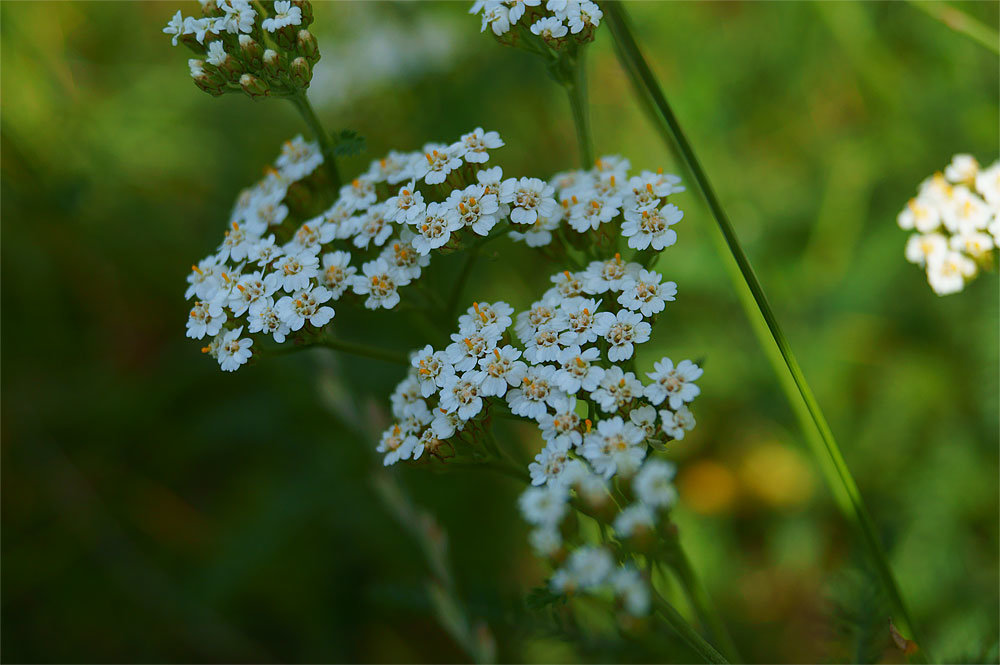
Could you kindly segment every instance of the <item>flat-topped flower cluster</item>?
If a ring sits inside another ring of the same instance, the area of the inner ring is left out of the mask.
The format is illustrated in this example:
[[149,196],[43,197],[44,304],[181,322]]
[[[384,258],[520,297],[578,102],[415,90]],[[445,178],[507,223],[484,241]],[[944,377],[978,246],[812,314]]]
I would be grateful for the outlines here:
[[[528,468],[533,486],[520,500],[525,518],[536,527],[530,539],[540,554],[560,559],[566,554],[559,525],[574,494],[596,512],[612,508],[612,478],[634,479],[638,500],[612,518],[618,537],[648,536],[655,527],[657,512],[672,505],[671,467],[662,461],[646,461],[649,450],[683,437],[696,423],[687,405],[701,392],[695,382],[703,371],[688,359],[675,364],[667,357],[655,363],[646,384],[632,371],[636,346],[649,340],[653,320],[676,295],[676,284],[617,255],[609,260],[595,261],[579,272],[564,271],[551,276],[552,287],[530,308],[517,314],[507,302],[474,303],[458,321],[458,329],[447,348],[425,347],[413,355],[409,373],[390,398],[395,421],[384,433],[378,447],[386,465],[430,455],[446,461],[481,436],[490,412],[507,413],[535,422],[545,444]],[[606,576],[580,572],[598,551],[578,550],[551,581],[558,592],[611,586],[632,598],[625,604],[645,613],[644,588],[635,586],[635,572],[622,572],[609,565]]]
[[260,2],[245,0],[203,0],[200,17],[185,16],[179,9],[162,30],[171,37],[173,45],[183,44],[200,56],[188,60],[190,73],[196,85],[204,91],[216,96],[229,92],[243,91],[252,97],[269,96],[289,96],[308,87],[312,74],[312,68],[320,58],[316,39],[307,29],[313,18],[311,3],[306,0],[267,0]]
[[537,178],[504,178],[501,167],[486,168],[490,150],[504,145],[498,133],[478,128],[451,144],[427,144],[419,152],[390,152],[385,158],[373,161],[367,172],[342,187],[334,204],[310,213],[300,205],[303,192],[320,201],[317,170],[324,161],[316,145],[297,137],[285,144],[281,155],[262,180],[241,193],[232,212],[224,238],[215,252],[192,267],[186,298],[196,300],[188,319],[188,337],[214,339],[204,350],[216,356],[224,370],[234,370],[249,359],[253,338],[240,336],[243,330],[281,342],[297,331],[316,333],[335,317],[334,303],[345,297],[360,296],[367,309],[393,309],[400,301],[399,289],[418,280],[433,252],[458,250],[470,238],[486,239],[505,232],[512,225],[531,234],[539,219],[559,209],[549,185]]
[[905,252],[907,260],[924,268],[931,287],[939,296],[959,292],[983,268],[995,265],[997,248],[1000,242],[1000,161],[982,170],[974,157],[966,153],[955,156],[943,173],[939,172],[922,182],[917,195],[898,216],[897,221],[902,229],[915,231],[907,241]]
[[475,0],[469,13],[481,15],[481,32],[488,28],[502,41],[506,38],[515,37],[517,25],[525,26],[533,35],[541,38],[552,48],[558,49],[571,40],[581,43],[592,40],[594,31],[600,24],[603,13],[596,3],[586,0],[547,0],[543,8],[541,0]]

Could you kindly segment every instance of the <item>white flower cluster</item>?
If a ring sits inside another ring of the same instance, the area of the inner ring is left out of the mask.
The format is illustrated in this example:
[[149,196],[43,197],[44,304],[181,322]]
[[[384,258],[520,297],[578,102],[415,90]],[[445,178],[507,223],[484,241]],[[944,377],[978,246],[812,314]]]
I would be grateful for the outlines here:
[[993,265],[996,259],[996,249],[1000,242],[1000,161],[982,170],[974,156],[959,153],[943,173],[937,173],[921,183],[917,197],[910,200],[896,220],[902,229],[915,231],[908,240],[905,250],[906,260],[925,268],[929,284],[936,294],[945,295],[961,291],[967,282],[978,274],[979,268]]
[[[384,432],[379,447],[386,465],[408,459],[419,459],[425,450],[441,458],[443,445],[454,454],[455,446],[447,440],[468,429],[474,437],[490,408],[507,409],[514,415],[535,421],[546,444],[528,468],[533,486],[522,496],[521,507],[526,519],[536,527],[531,540],[540,554],[551,555],[563,546],[558,527],[574,492],[593,507],[608,505],[612,478],[633,479],[638,501],[615,517],[614,526],[624,540],[655,526],[657,509],[668,509],[674,498],[666,463],[646,460],[648,449],[682,437],[696,424],[687,405],[701,392],[695,382],[703,371],[687,359],[675,365],[668,357],[656,362],[646,385],[628,368],[634,363],[635,346],[649,340],[652,321],[676,295],[676,284],[617,255],[606,261],[593,261],[584,271],[558,273],[551,278],[553,286],[532,306],[512,319],[513,309],[506,303],[474,303],[459,320],[453,343],[441,351],[428,346],[413,355],[409,374],[397,387],[391,399],[395,422]],[[582,575],[592,555],[580,553],[552,581],[557,591],[598,586],[614,581],[633,598],[625,604],[644,609],[643,594],[630,583],[632,573]]]
[[620,234],[627,239],[627,247],[638,250],[661,250],[675,243],[678,235],[671,227],[683,218],[683,213],[675,204],[663,202],[671,194],[685,191],[678,176],[661,172],[642,171],[639,175],[629,177],[630,161],[619,156],[606,156],[597,160],[593,169],[560,173],[553,177],[545,188],[537,193],[542,203],[538,208],[538,215],[529,229],[512,232],[510,236],[535,248],[550,244],[562,223],[579,234],[594,232]]
[[[298,138],[286,143],[280,156],[265,178],[241,194],[228,222],[230,227],[216,252],[192,267],[186,298],[196,300],[188,320],[188,337],[216,337],[204,350],[216,356],[225,369],[236,369],[250,355],[230,356],[220,345],[224,335],[240,326],[283,343],[290,332],[319,330],[334,317],[333,303],[348,295],[362,296],[367,309],[393,309],[400,301],[398,289],[417,280],[434,250],[458,249],[466,236],[481,237],[504,232],[508,223],[532,228],[539,217],[557,208],[550,186],[536,178],[504,178],[501,167],[484,168],[491,150],[505,145],[497,133],[478,128],[451,144],[428,144],[420,151],[408,153],[394,152],[372,163],[367,172],[343,187],[333,205],[314,216],[293,219],[287,195],[292,184],[307,178],[324,162],[317,146]],[[657,306],[647,286],[634,297],[650,299],[646,311]]]
[[470,10],[471,14],[479,14],[482,20],[481,31],[485,31],[488,26],[498,38],[507,35],[519,22],[530,29],[531,33],[542,38],[551,46],[558,48],[561,43],[569,34],[579,41],[588,41],[592,38],[594,30],[599,26],[603,13],[596,3],[586,0],[547,0],[542,9],[542,0],[476,0]]
[[197,86],[213,95],[241,90],[253,97],[272,95],[287,96],[307,87],[312,76],[312,67],[320,60],[316,39],[306,28],[312,21],[311,4],[305,0],[275,0],[256,4],[248,0],[208,0],[202,3],[202,17],[184,16],[179,9],[162,30],[171,37],[173,45],[184,44],[201,57],[188,60],[190,73]]

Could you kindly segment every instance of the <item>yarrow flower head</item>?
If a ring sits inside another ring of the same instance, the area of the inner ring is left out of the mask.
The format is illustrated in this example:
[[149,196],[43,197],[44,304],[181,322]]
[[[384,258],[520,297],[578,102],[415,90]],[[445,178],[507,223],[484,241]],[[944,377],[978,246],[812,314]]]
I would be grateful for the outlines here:
[[481,31],[490,30],[502,44],[520,47],[533,36],[555,51],[592,41],[596,29],[600,24],[603,13],[596,3],[587,0],[476,0],[469,12],[481,16]]
[[213,2],[203,2],[200,17],[186,16],[177,10],[162,31],[171,36],[172,45],[184,44],[198,56],[188,61],[192,79],[199,88],[214,96],[241,91],[253,98],[268,96],[285,97],[296,95],[308,87],[314,67],[320,58],[316,39],[308,29],[313,19],[312,5],[308,0],[276,0],[272,2],[256,3],[246,0],[217,0]]
[[958,154],[942,173],[938,172],[921,183],[917,194],[898,215],[897,223],[904,230],[913,231],[907,241],[904,252],[906,259],[924,269],[932,290],[940,296],[958,292],[984,268],[995,266],[1000,237],[1000,160],[984,170],[972,155]]
[[[510,206],[499,204],[499,188],[519,184],[517,177],[504,180],[500,167],[484,168],[491,149],[504,145],[497,133],[478,128],[453,143],[433,148],[449,156],[448,183],[428,181],[426,150],[405,153],[393,151],[342,188],[332,206],[324,196],[308,194],[329,185],[320,169],[325,160],[317,145],[299,136],[287,141],[261,180],[240,193],[229,217],[223,238],[215,253],[193,265],[185,296],[194,301],[188,317],[187,336],[197,339],[214,338],[240,327],[251,335],[283,344],[290,335],[299,343],[317,343],[328,328],[342,300],[369,309],[394,309],[402,300],[401,290],[418,281],[437,250],[459,248],[469,239],[489,234],[498,224],[509,225]],[[461,340],[473,340],[472,349],[463,342],[458,349],[463,358],[446,361],[447,366],[458,365],[458,374],[472,370],[489,374],[486,395],[502,390],[497,380],[517,386],[524,366],[512,347],[499,350],[506,365],[479,365],[496,344],[500,334],[486,329],[492,324],[510,327],[513,308],[504,303],[476,304],[463,320]],[[235,364],[213,344],[204,349],[231,370],[243,364],[251,352],[246,343]],[[303,2],[276,2],[276,11],[288,13],[283,21],[306,15]],[[275,27],[278,35],[289,26]]]

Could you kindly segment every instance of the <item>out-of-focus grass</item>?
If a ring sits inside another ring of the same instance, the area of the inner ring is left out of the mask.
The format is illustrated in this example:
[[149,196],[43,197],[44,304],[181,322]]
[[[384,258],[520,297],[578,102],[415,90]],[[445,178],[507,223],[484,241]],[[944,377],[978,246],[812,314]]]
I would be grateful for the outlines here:
[[[400,375],[397,368],[314,353],[270,362],[224,376],[183,337],[183,279],[188,266],[217,243],[232,198],[274,157],[281,140],[303,129],[289,106],[230,97],[211,99],[188,82],[184,52],[158,33],[174,7],[160,3],[4,3],[0,8],[3,63],[2,153],[3,463],[3,646],[5,659],[34,661],[185,660],[453,661],[467,658],[438,625],[423,590],[427,571],[418,549],[381,505],[370,485],[374,445],[327,405],[330,386],[362,396],[386,394]],[[880,528],[905,593],[939,659],[996,659],[998,587],[997,412],[998,289],[996,275],[984,275],[959,296],[938,299],[901,255],[905,237],[893,220],[920,180],[963,150],[991,162],[998,153],[997,58],[907,5],[891,3],[636,3],[632,10],[650,58],[727,207],[829,418]],[[686,544],[748,659],[809,662],[839,655],[832,617],[841,574],[857,566],[848,539],[711,246],[704,207],[688,192],[677,199],[687,216],[659,268],[681,288],[639,361],[648,365],[662,354],[706,359],[696,431],[675,447],[682,501],[678,516]],[[323,119],[365,133],[372,151],[347,170],[391,148],[410,149],[481,126],[499,130],[509,145],[496,155],[506,171],[546,176],[577,161],[566,101],[531,57],[496,46],[460,4],[330,3],[315,7],[326,72],[316,73]],[[457,584],[473,615],[490,623],[504,660],[649,660],[612,639],[575,652],[537,627],[547,623],[520,600],[545,574],[528,551],[514,504],[517,488],[504,479],[434,475],[401,468],[396,474],[449,531]],[[626,154],[637,167],[676,167],[647,127],[601,33],[590,57],[595,144],[600,152]],[[527,305],[547,280],[529,252],[502,243],[475,274],[476,296]],[[391,316],[341,313],[342,326],[405,348],[424,341],[399,337]],[[963,8],[996,27],[996,5],[971,3]],[[526,456],[539,444],[529,430],[510,430]],[[443,288],[450,266],[443,260],[436,278]]]

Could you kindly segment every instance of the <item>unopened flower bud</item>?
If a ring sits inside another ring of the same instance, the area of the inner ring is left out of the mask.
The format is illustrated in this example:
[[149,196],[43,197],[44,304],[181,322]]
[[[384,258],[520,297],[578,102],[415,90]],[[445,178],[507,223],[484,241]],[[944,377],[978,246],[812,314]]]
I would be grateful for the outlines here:
[[290,74],[293,84],[299,88],[307,88],[310,82],[312,75],[312,70],[307,60],[303,57],[298,57],[293,60],[290,67]]
[[246,94],[255,99],[269,94],[269,88],[266,82],[250,74],[243,74],[239,80],[240,85]]
[[320,58],[317,41],[313,34],[307,30],[303,29],[298,31],[297,38],[297,50],[300,55],[306,58],[309,63],[314,65],[318,62]]
[[281,67],[281,59],[278,52],[272,49],[268,49],[264,51],[262,60],[265,71],[272,76],[276,76],[279,74]]
[[207,68],[204,61],[196,59],[190,59],[188,62],[192,79],[197,86],[204,91],[214,96],[219,96],[224,93],[225,84],[222,79]]
[[296,39],[298,26],[288,25],[271,34],[277,44],[282,50],[289,51],[294,50],[296,43]]
[[261,69],[264,50],[258,42],[248,35],[242,33],[239,37],[239,43],[242,57],[250,69],[257,70]]

